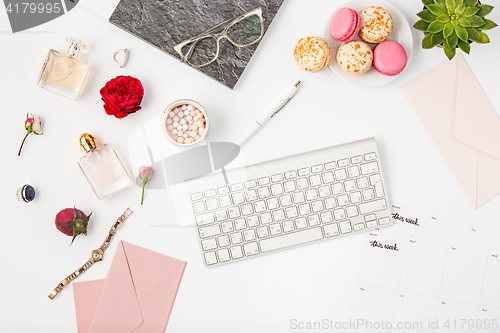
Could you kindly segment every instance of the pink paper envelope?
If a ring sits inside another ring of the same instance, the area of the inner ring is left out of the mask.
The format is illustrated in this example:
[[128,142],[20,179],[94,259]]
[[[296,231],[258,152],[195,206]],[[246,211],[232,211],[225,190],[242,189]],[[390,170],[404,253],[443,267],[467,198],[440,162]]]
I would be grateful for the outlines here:
[[110,333],[115,332],[120,333],[131,332],[164,333],[183,273],[187,263],[125,242],[120,241],[106,279],[83,282],[78,282],[73,284],[78,331],[80,333]]
[[452,61],[447,60],[402,86],[401,89],[442,156],[473,206],[477,208],[500,193],[500,118],[490,102],[461,54],[457,54]]

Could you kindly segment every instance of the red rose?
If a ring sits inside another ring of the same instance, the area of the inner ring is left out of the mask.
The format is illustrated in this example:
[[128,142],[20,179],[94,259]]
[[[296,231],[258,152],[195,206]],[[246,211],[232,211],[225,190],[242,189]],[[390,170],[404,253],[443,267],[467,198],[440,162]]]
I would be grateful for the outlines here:
[[85,215],[85,213],[78,209],[74,208],[67,208],[60,211],[56,216],[55,221],[55,225],[57,229],[66,235],[73,236],[70,246],[76,237],[81,234],[87,235],[87,228],[90,216],[92,215],[92,213],[88,216]]
[[141,103],[144,93],[143,86],[139,80],[130,76],[117,76],[117,77],[107,82],[105,86],[100,91],[100,93],[104,102],[104,109],[108,115],[113,115],[117,118],[123,118],[141,109],[140,103]]

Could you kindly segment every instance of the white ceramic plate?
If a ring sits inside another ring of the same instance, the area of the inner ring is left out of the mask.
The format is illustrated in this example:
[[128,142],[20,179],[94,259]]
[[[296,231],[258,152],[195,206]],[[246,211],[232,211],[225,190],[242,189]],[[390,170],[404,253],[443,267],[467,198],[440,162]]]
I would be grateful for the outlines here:
[[[343,7],[351,8],[359,13],[363,10],[371,6],[381,6],[393,17],[393,29],[387,40],[394,40],[401,44],[404,48],[407,54],[407,67],[411,57],[413,46],[413,40],[410,26],[407,20],[398,9],[386,1],[380,0],[350,0],[335,9],[326,24],[324,30],[323,37],[329,45],[332,53],[329,67],[334,73],[342,79],[352,84],[363,87],[373,87],[383,85],[395,79],[399,75],[393,76],[385,76],[379,73],[372,67],[369,71],[362,75],[358,76],[351,75],[343,71],[339,66],[336,60],[337,50],[343,43],[331,37],[329,29],[331,20],[336,11]],[[373,49],[378,44],[367,44]],[[355,39],[361,40],[358,34]]]

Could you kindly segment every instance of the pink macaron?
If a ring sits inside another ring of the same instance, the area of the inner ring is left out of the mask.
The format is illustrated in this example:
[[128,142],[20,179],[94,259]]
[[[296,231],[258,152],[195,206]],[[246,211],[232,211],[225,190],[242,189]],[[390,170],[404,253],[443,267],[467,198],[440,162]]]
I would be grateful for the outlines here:
[[360,25],[361,21],[360,15],[355,11],[347,7],[343,7],[337,11],[334,15],[330,24],[330,32],[332,37],[342,42],[348,42],[354,39],[358,33],[360,29]]
[[407,55],[405,50],[402,45],[395,41],[391,40],[387,40],[377,45],[373,53],[373,67],[380,73],[387,76],[392,76],[400,74],[404,69],[407,63]]

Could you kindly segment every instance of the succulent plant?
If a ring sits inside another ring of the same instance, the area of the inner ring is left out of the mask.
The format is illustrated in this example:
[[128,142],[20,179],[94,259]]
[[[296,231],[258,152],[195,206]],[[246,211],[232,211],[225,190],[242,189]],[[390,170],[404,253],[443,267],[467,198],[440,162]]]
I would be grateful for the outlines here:
[[493,6],[485,4],[481,4],[476,0],[422,0],[425,9],[417,14],[421,19],[414,24],[414,28],[428,33],[422,40],[422,47],[427,50],[442,43],[444,52],[450,60],[455,56],[457,47],[467,54],[470,53],[472,42],[484,44],[490,42],[489,37],[482,30],[490,30],[498,25],[494,22],[484,17],[493,10]]

